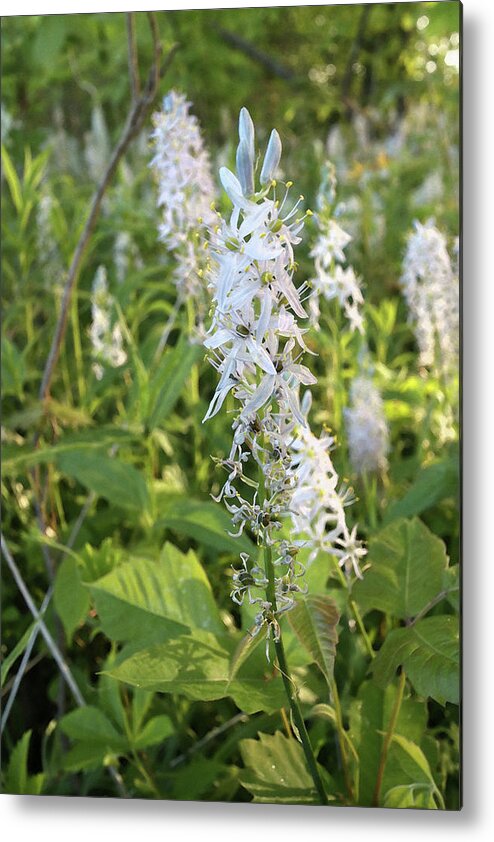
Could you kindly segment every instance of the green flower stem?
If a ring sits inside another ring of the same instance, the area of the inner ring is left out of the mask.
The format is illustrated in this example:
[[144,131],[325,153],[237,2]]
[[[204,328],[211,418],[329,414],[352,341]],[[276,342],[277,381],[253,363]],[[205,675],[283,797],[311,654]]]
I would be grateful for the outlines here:
[[[200,473],[201,459],[201,423],[197,415],[197,411],[192,412],[193,435],[193,442],[194,446],[193,455],[194,466],[196,471],[196,476]],[[191,369],[189,378],[190,392],[190,404],[193,410],[196,408],[200,401],[199,378],[199,364],[194,362]],[[195,323],[194,303],[192,298],[188,297],[186,302],[188,337],[193,335]]]
[[362,481],[368,522],[370,529],[374,531],[377,527],[378,522],[377,507],[377,484],[375,476],[369,476],[367,472],[362,473]]
[[[198,404],[200,399],[199,388],[199,370],[198,363],[194,363],[191,370],[190,381],[191,393],[191,397],[193,405]],[[189,336],[193,335],[195,322],[194,315],[194,301],[189,297],[186,302],[188,330]]]
[[399,715],[403,698],[406,680],[406,675],[404,670],[402,669],[399,682],[397,695],[388,726],[382,748],[374,792],[373,801],[373,806],[379,806],[383,778],[390,746],[393,738]]
[[[364,625],[360,611],[355,601],[351,598],[349,593],[349,605],[352,611],[355,620],[364,640],[368,653],[373,660],[376,655],[369,637]],[[338,564],[336,563],[336,569],[343,585],[349,591],[349,583]]]
[[340,700],[337,685],[335,679],[331,683],[331,693],[335,715],[335,721],[339,744],[345,784],[350,799],[353,800],[354,796],[353,787],[351,781],[348,761],[347,746],[347,735],[344,728]]
[[74,356],[76,366],[79,401],[82,405],[86,396],[86,384],[83,371],[83,359],[79,320],[78,305],[78,299],[77,294],[73,294],[71,302],[71,323],[73,340]]
[[[322,805],[328,805],[328,798],[321,778],[297,697],[296,687],[290,676],[282,638],[280,633],[279,639],[274,642],[278,663],[292,715],[293,722],[299,734],[308,768],[319,796],[320,801]],[[271,604],[275,615],[277,608],[276,603],[274,569],[272,561],[272,552],[270,547],[266,546],[264,552],[265,571],[268,582],[266,591],[267,599]]]

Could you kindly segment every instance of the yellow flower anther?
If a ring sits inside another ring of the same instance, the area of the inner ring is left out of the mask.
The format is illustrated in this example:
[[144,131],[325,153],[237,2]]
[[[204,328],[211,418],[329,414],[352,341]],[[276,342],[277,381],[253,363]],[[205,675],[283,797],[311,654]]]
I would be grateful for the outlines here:
[[287,181],[286,183],[286,187],[289,188],[291,188],[293,186],[293,182],[291,181]]

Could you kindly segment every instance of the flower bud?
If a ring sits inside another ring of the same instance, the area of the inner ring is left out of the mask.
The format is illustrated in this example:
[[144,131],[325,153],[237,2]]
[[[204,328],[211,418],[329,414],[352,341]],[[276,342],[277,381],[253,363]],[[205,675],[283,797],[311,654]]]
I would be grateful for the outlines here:
[[240,110],[239,121],[239,138],[241,142],[243,141],[246,145],[250,156],[254,161],[255,143],[255,130],[253,122],[248,110],[244,107]]
[[261,184],[265,185],[271,181],[280,161],[282,149],[281,140],[277,131],[274,128],[271,133],[264,159],[260,178]]
[[242,189],[244,196],[251,196],[254,192],[254,165],[253,157],[245,140],[241,140],[238,146],[236,156],[236,163],[237,173]]

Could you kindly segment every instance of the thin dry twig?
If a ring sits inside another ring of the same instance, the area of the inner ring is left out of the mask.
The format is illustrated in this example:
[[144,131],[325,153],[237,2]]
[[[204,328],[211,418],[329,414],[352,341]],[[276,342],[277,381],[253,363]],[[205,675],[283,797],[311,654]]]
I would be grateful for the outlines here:
[[40,386],[39,395],[40,400],[45,401],[49,395],[50,387],[66,330],[71,299],[77,283],[83,260],[99,215],[103,198],[111,182],[120,161],[132,140],[138,133],[142,127],[153,102],[159,86],[161,58],[162,50],[155,15],[148,12],[148,17],[153,43],[153,52],[154,56],[147,82],[141,95],[133,102],[120,138],[112,153],[107,169],[92,199],[85,225],[74,252],[64,288],[59,316]]
[[135,34],[135,13],[130,12],[126,14],[126,20],[128,47],[128,59],[129,75],[131,87],[132,102],[134,102],[140,97],[140,81],[138,59],[137,46]]

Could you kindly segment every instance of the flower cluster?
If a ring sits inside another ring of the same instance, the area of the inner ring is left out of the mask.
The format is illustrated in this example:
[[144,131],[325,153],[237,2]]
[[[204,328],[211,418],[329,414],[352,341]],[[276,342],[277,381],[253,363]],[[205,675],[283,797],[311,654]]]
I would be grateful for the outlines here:
[[92,322],[90,330],[90,335],[95,361],[93,365],[93,370],[98,381],[103,378],[105,364],[115,368],[124,364],[128,358],[123,346],[123,339],[120,325],[116,321],[112,326],[112,311],[114,307],[114,299],[108,290],[107,275],[104,267],[100,266],[97,270],[93,283],[91,300],[92,304]]
[[111,153],[111,146],[109,133],[103,110],[99,104],[93,107],[91,118],[91,130],[85,133],[84,142],[84,156],[89,174],[95,183],[99,183],[103,178],[109,162]]
[[154,148],[154,155],[150,165],[154,171],[158,187],[157,205],[162,210],[162,217],[159,227],[159,237],[174,254],[177,264],[175,280],[180,298],[193,297],[202,318],[205,310],[204,289],[202,278],[205,260],[201,240],[201,232],[214,223],[214,213],[211,208],[215,195],[208,154],[204,146],[197,118],[189,113],[191,105],[182,94],[172,91],[164,98],[162,110],[153,115],[154,130],[151,135]]
[[356,474],[360,475],[368,472],[383,471],[387,468],[387,455],[389,448],[389,432],[387,423],[385,418],[383,402],[379,391],[368,374],[364,373],[355,378],[352,383],[350,392],[351,406],[344,410],[351,464]]
[[308,540],[289,541],[280,537],[281,527],[292,518],[292,504],[298,480],[294,442],[308,423],[299,398],[300,387],[316,383],[311,371],[299,361],[307,349],[304,338],[307,329],[301,328],[297,319],[308,319],[303,304],[310,291],[306,283],[296,288],[293,279],[295,265],[293,247],[300,242],[300,234],[307,214],[298,216],[303,197],[290,204],[291,181],[281,186],[273,179],[281,157],[281,141],[275,129],[271,134],[260,173],[260,186],[256,190],[254,164],[256,160],[254,126],[247,110],[242,108],[240,115],[236,175],[223,166],[220,171],[221,182],[234,207],[228,221],[219,215],[211,243],[210,289],[213,302],[212,323],[204,342],[220,378],[204,420],[216,415],[231,392],[237,404],[233,420],[233,440],[228,459],[218,460],[227,472],[227,479],[215,500],[223,499],[239,536],[246,526],[272,557],[274,572],[274,593],[270,599],[257,591],[266,589],[268,573],[243,553],[241,569],[235,572],[232,598],[239,604],[246,598],[257,607],[256,631],[266,627],[268,637],[279,635],[278,616],[293,606],[295,594],[304,590],[300,580],[305,570],[297,558],[300,546]]
[[60,281],[63,275],[63,263],[54,228],[54,203],[53,196],[47,189],[43,189],[40,198],[36,211],[36,237],[38,257],[43,271],[43,282],[52,289],[54,284]]
[[123,230],[118,232],[115,239],[113,253],[116,279],[119,284],[124,282],[130,269],[141,270],[144,265],[138,248],[131,234],[127,231]]
[[[352,490],[341,485],[339,478],[331,459],[330,453],[334,445],[334,438],[327,434],[316,437],[307,424],[298,428],[291,445],[292,457],[291,467],[296,481],[291,501],[291,513],[294,535],[300,539],[304,539],[311,549],[308,559],[309,565],[320,550],[338,557],[340,566],[349,574],[353,571],[357,577],[361,578],[359,561],[367,552],[356,536],[356,525],[350,533],[346,521],[345,508],[354,502]],[[307,418],[311,403],[311,394],[307,390],[302,401],[302,408]]]
[[351,266],[343,267],[346,260],[344,250],[352,238],[338,224],[334,218],[334,209],[336,182],[333,166],[328,163],[323,170],[323,177],[318,197],[318,210],[315,218],[318,230],[317,240],[310,254],[314,258],[316,274],[311,281],[313,292],[310,301],[310,310],[311,322],[317,329],[320,315],[319,299],[322,295],[327,300],[336,299],[344,311],[352,331],[357,330],[363,334],[363,318],[360,310],[363,300],[360,282]]
[[413,231],[408,238],[401,281],[403,291],[414,326],[420,353],[420,363],[425,366],[437,365],[442,374],[446,376],[457,371],[459,348],[459,295],[458,278],[453,268],[448,252],[446,238],[435,226],[433,220],[429,220],[424,224],[415,221]]

